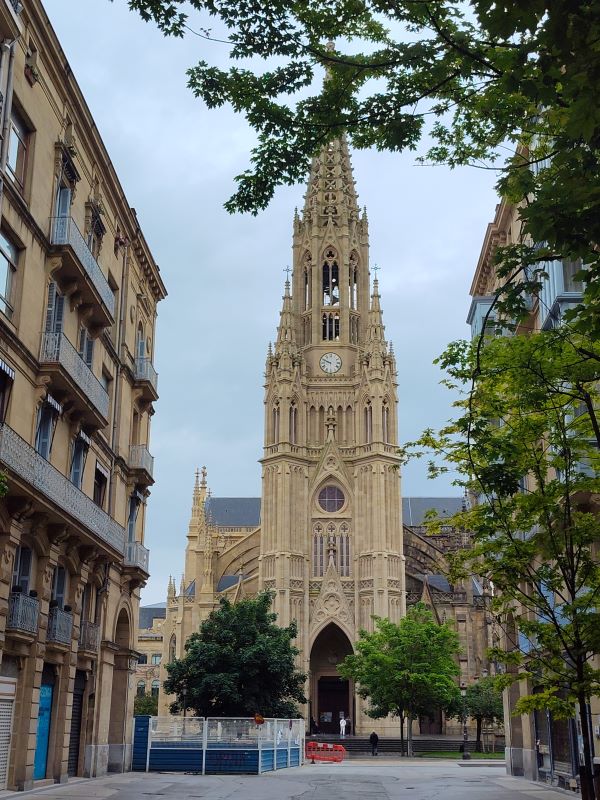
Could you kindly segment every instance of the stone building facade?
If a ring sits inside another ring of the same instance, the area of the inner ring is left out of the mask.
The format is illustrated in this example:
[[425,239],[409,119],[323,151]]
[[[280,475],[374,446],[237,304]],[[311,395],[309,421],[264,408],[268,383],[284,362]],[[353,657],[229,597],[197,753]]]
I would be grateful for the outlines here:
[[[269,589],[281,625],[297,622],[301,669],[308,674],[306,717],[314,716],[323,731],[338,731],[340,714],[351,719],[354,730],[363,733],[370,724],[352,684],[339,678],[336,665],[352,651],[361,628],[372,630],[374,614],[398,621],[406,614],[406,602],[422,598],[435,605],[437,613],[455,618],[465,644],[464,681],[485,669],[485,625],[476,645],[470,640],[471,618],[483,618],[476,600],[480,587],[450,587],[441,577],[444,550],[417,530],[423,515],[405,540],[397,434],[397,368],[393,348],[385,337],[378,281],[370,278],[367,212],[359,209],[348,149],[344,137],[325,147],[313,161],[302,215],[295,215],[293,226],[293,266],[291,280],[287,280],[275,345],[269,345],[266,364],[264,442],[262,462],[262,498],[209,498],[205,471],[197,475],[182,580],[178,588],[170,581],[163,635],[163,679],[165,666],[174,656],[181,657],[186,639],[214,607],[220,594],[238,597]],[[391,720],[379,727],[395,734],[398,726]],[[167,712],[169,699],[161,697],[160,711]],[[428,581],[425,574],[436,575],[437,584]]]
[[140,589],[148,578],[148,552],[143,543],[146,503],[153,480],[148,438],[158,383],[153,363],[156,305],[166,294],[160,274],[61,47],[39,0],[0,0],[1,181],[0,274],[0,468],[5,475],[7,492],[0,501],[0,788],[27,789],[40,780],[66,781],[69,775],[92,776],[127,768],[130,753],[135,635]]
[[[514,715],[513,711],[519,697],[531,694],[533,687],[527,680],[515,683],[504,693],[507,766],[509,773],[573,788],[576,784],[581,754],[581,741],[578,715],[572,720],[554,720],[549,712],[539,712],[529,715]],[[494,267],[494,255],[497,247],[522,242],[522,233],[518,207],[502,199],[496,209],[494,220],[488,225],[470,290],[471,304],[467,320],[470,325],[473,339],[481,334],[487,314],[492,309],[487,324],[496,336],[504,330],[496,321],[496,313],[492,308],[499,283]],[[552,261],[543,265],[548,277],[543,281],[539,294],[531,298],[529,317],[521,321],[515,333],[524,335],[554,328],[562,324],[565,311],[582,301],[582,284],[574,277],[581,268],[580,262]],[[520,647],[526,652],[526,646],[520,639],[518,629],[518,617],[524,610],[516,606],[513,615],[502,624],[494,623],[492,637],[495,645],[502,644],[507,651]],[[600,763],[600,699],[592,698],[590,713],[596,757],[596,763]],[[599,512],[597,495],[589,507]],[[597,657],[595,667],[599,666]]]

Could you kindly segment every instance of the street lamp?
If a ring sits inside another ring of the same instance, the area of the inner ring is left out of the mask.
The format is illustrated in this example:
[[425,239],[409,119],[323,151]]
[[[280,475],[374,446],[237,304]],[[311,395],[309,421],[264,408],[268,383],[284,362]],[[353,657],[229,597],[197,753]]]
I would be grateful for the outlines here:
[[470,760],[471,757],[467,750],[468,734],[467,723],[466,700],[466,688],[461,686],[462,706],[463,728],[463,747],[462,760]]

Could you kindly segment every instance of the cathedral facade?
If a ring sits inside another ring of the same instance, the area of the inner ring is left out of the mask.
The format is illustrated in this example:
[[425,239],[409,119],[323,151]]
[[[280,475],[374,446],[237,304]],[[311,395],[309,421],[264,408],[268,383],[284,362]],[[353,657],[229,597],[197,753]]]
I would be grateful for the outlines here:
[[[412,565],[407,586],[397,430],[397,370],[392,346],[385,339],[378,283],[370,278],[367,212],[359,210],[348,149],[343,137],[326,146],[313,161],[303,213],[294,218],[292,275],[286,284],[276,342],[269,346],[266,367],[262,498],[210,498],[204,470],[197,474],[183,576],[179,589],[170,581],[163,633],[163,665],[184,654],[184,642],[216,605],[222,593],[233,598],[270,589],[279,623],[297,622],[301,669],[308,674],[306,717],[313,716],[323,732],[339,731],[339,718],[344,715],[358,734],[371,725],[350,682],[339,679],[336,665],[352,652],[360,629],[372,630],[374,614],[397,622],[405,615],[407,602],[439,596],[436,614],[445,603],[453,617],[459,606],[478,614],[474,601],[477,589],[431,584],[425,576],[441,573],[444,551],[413,528],[407,529]],[[482,646],[478,664],[474,654],[467,673],[481,672]],[[160,713],[167,713],[169,699],[161,694]]]

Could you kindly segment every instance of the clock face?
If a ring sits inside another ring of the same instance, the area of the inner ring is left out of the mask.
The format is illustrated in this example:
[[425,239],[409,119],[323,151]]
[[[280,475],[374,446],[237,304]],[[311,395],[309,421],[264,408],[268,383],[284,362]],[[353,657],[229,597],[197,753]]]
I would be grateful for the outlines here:
[[320,366],[323,371],[328,374],[335,374],[340,370],[342,363],[340,356],[332,352],[330,352],[323,355],[320,359]]

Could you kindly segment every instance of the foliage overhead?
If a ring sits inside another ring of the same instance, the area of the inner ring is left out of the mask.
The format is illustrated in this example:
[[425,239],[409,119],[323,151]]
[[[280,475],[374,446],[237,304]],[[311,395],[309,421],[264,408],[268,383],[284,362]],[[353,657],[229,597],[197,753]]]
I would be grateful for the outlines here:
[[247,717],[259,713],[265,717],[298,717],[297,703],[304,703],[303,687],[306,676],[295,669],[295,659],[299,652],[292,643],[297,633],[295,622],[285,629],[276,625],[277,614],[270,612],[271,597],[268,592],[233,604],[227,599],[220,599],[220,608],[212,612],[202,624],[198,633],[193,633],[185,644],[186,656],[167,665],[168,678],[164,683],[164,691],[177,697],[170,710],[174,713],[182,711],[184,689],[186,697],[185,706],[200,716],[214,716]]
[[459,651],[457,634],[447,624],[439,625],[424,604],[420,603],[410,606],[405,617],[396,624],[385,618],[375,618],[375,630],[371,633],[362,630],[356,646],[356,653],[347,657],[338,668],[341,675],[357,682],[359,696],[369,699],[369,716],[379,718],[391,714],[404,718],[413,719],[447,707],[454,703],[459,692],[455,677],[458,673],[455,657]]
[[[600,106],[597,95],[600,78],[600,5],[594,0],[524,0],[518,3],[498,3],[493,0],[397,0],[271,0],[267,3],[243,3],[233,0],[127,0],[130,8],[171,36],[197,35],[203,58],[188,71],[189,88],[212,109],[227,104],[243,116],[258,135],[249,168],[237,177],[238,188],[226,205],[228,210],[257,212],[268,204],[277,185],[304,181],[312,155],[343,130],[354,147],[396,151],[421,149],[423,163],[498,169],[500,195],[520,205],[524,227],[522,241],[498,249],[496,264],[509,285],[504,302],[522,312],[524,296],[514,287],[517,274],[530,291],[540,284],[549,258],[580,260],[587,265],[585,326],[600,334],[600,254],[593,244],[600,241]],[[229,67],[218,67],[226,51]],[[215,23],[217,35],[205,26]],[[321,81],[326,68],[329,80]]]

